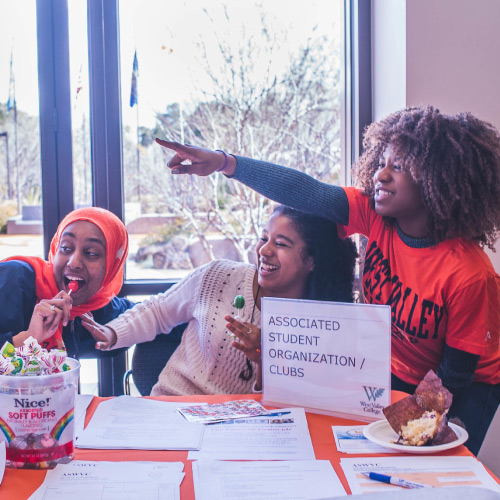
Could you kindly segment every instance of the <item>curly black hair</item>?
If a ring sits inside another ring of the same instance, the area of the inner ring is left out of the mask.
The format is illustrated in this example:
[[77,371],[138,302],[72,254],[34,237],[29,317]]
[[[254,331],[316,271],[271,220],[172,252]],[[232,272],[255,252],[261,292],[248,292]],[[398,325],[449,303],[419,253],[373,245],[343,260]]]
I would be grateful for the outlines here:
[[353,292],[354,270],[357,254],[354,242],[350,239],[341,239],[338,235],[336,224],[330,220],[321,217],[308,214],[283,205],[277,205],[274,209],[273,214],[282,215],[290,220],[304,241],[308,256],[312,256],[314,263],[314,268],[307,281],[304,299],[346,302],[353,302]]
[[431,106],[421,107],[410,107],[392,114],[380,121],[372,124],[366,129],[363,142],[364,152],[355,166],[356,182],[366,195],[374,197],[374,175],[378,167],[380,157],[389,144],[401,164],[410,174],[415,183],[420,186],[423,204],[429,211],[428,222],[429,234],[436,244],[447,239],[458,238],[472,239],[492,249],[497,238],[500,225],[500,134],[494,126],[468,113],[453,115],[443,114]]

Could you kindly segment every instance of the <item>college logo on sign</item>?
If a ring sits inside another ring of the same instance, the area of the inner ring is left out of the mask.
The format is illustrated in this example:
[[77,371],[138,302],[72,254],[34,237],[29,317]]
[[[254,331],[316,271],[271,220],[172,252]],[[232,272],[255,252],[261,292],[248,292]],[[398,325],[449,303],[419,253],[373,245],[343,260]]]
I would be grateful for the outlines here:
[[367,386],[363,386],[365,392],[368,399],[368,401],[377,401],[375,400],[382,396],[385,390],[384,388],[380,388]]

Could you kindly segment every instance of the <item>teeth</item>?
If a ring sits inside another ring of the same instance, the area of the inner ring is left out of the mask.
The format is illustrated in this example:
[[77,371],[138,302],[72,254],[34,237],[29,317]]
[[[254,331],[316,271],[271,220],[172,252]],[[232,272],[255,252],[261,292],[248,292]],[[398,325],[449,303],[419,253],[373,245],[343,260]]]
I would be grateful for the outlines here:
[[71,281],[85,281],[82,278],[78,277],[74,277],[67,275],[69,276],[65,276],[65,278]]
[[261,268],[266,271],[270,272],[278,269],[278,266],[261,263]]
[[384,189],[380,189],[380,187],[377,191],[378,194],[388,195],[392,194],[391,192]]

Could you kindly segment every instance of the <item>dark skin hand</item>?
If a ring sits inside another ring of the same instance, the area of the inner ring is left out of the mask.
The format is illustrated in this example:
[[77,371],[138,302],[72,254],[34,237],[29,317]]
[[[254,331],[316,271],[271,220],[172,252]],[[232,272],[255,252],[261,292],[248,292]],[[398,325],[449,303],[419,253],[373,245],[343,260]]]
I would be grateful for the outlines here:
[[[167,165],[171,170],[171,174],[194,174],[200,176],[205,176],[209,175],[223,167],[225,162],[225,157],[223,153],[207,149],[171,141],[167,141],[157,138],[156,142],[163,147],[173,150],[175,153],[168,162]],[[236,160],[232,155],[227,155],[228,163],[224,171],[224,175],[233,175],[236,168]]]
[[61,322],[64,327],[68,324],[70,317],[70,313],[72,305],[72,298],[64,291],[60,291],[54,298],[41,300],[34,308],[30,323],[27,331],[21,332],[13,337],[13,346],[20,347],[27,338],[31,336],[41,343],[51,337],[56,331]]
[[241,322],[229,315],[227,315],[223,318],[227,321],[226,328],[231,332],[237,336],[239,341],[233,341],[232,346],[242,352],[252,361],[258,365],[257,376],[255,387],[257,391],[262,389],[262,374],[261,339],[261,329],[247,322]]

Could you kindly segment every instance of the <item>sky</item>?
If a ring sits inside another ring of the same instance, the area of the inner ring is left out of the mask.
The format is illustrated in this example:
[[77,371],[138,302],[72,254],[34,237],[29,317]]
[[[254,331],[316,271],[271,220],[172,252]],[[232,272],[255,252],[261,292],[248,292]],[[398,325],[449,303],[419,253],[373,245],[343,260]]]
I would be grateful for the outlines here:
[[[134,51],[137,51],[139,66],[139,82],[140,124],[151,127],[154,123],[154,113],[165,109],[168,104],[180,101],[189,102],[193,91],[190,83],[192,75],[199,74],[196,61],[201,55],[193,43],[202,38],[209,47],[215,43],[214,32],[200,6],[206,6],[213,16],[221,16],[220,2],[212,0],[120,0],[122,100],[123,123],[135,126],[138,110],[129,106],[131,76]],[[0,0],[0,102],[6,102],[9,95],[10,56],[13,49],[17,108],[34,115],[38,114],[36,30],[36,0]],[[340,0],[308,0],[307,5],[301,0],[266,0],[263,4],[279,25],[289,33],[287,47],[276,47],[275,69],[277,73],[287,59],[287,52],[304,42],[314,25],[318,25],[318,32],[331,30],[335,19],[339,22]],[[72,96],[76,96],[76,88],[83,82],[82,90],[73,104],[73,119],[78,120],[84,113],[88,115],[88,71],[86,33],[86,0],[69,0],[70,62]],[[236,43],[242,38],[242,22],[250,38],[252,28],[259,29],[256,4],[247,0],[225,0],[231,7],[231,21],[227,35]],[[221,36],[225,28],[217,29]]]

